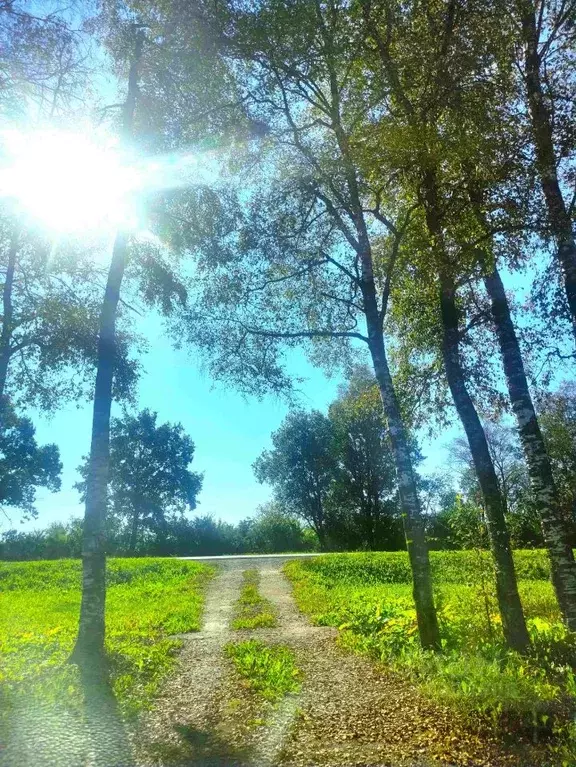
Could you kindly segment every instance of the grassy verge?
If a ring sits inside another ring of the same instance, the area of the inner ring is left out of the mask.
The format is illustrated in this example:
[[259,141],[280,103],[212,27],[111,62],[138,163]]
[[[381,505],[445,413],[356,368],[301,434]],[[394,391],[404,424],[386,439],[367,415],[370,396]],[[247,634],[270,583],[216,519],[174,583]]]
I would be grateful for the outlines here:
[[260,576],[257,569],[245,570],[243,576],[244,581],[240,596],[236,604],[236,609],[232,624],[232,628],[236,630],[247,629],[267,628],[277,626],[276,614],[270,601],[263,598],[258,591]]
[[[162,678],[174,664],[174,653],[181,643],[169,637],[175,633],[198,630],[203,606],[203,588],[215,569],[194,562],[149,558],[111,559],[108,566],[107,617],[106,647],[111,663],[113,686],[120,709],[126,714],[132,714],[149,705]],[[77,668],[66,663],[74,643],[79,615],[81,566],[79,561],[64,560],[47,562],[0,563],[0,644],[3,660],[0,676],[0,706],[4,723],[10,718],[10,710],[18,699],[52,701],[75,710],[82,702]]]
[[340,630],[340,641],[352,650],[369,654],[411,676],[431,698],[451,707],[479,730],[541,738],[558,737],[549,739],[556,764],[575,764],[572,716],[576,691],[576,637],[562,626],[551,586],[544,552],[526,551],[515,554],[520,578],[519,586],[533,645],[531,656],[524,658],[506,650],[494,592],[489,558],[474,552],[433,552],[432,564],[435,575],[435,592],[443,644],[442,655],[424,652],[420,649],[406,553],[334,555],[286,563],[285,571],[292,582],[297,604],[316,624],[337,626]]
[[257,692],[269,701],[277,701],[290,692],[296,692],[299,688],[299,672],[296,666],[293,652],[288,647],[280,646],[268,646],[258,640],[248,640],[240,643],[231,643],[226,646],[226,652],[232,660],[239,675],[245,679],[248,687]]

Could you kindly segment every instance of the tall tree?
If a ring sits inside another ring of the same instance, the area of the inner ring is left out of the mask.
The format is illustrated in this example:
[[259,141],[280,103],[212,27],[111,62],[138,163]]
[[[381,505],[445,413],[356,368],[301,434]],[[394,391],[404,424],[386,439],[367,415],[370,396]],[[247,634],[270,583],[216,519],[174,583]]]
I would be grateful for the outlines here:
[[[435,270],[441,350],[448,386],[468,440],[482,492],[495,567],[498,602],[505,636],[510,646],[520,651],[526,651],[529,640],[518,590],[509,536],[505,520],[503,499],[481,421],[467,386],[467,378],[461,356],[462,312],[458,300],[457,289],[462,267],[459,258],[461,252],[447,237],[448,213],[456,201],[449,173],[444,172],[444,157],[450,158],[454,137],[449,116],[451,111],[476,113],[478,98],[483,98],[484,85],[480,79],[474,89],[475,79],[486,63],[485,43],[474,34],[480,7],[465,10],[452,0],[448,0],[430,12],[416,5],[389,5],[381,12],[380,3],[363,2],[363,18],[381,75],[393,99],[396,110],[382,120],[384,126],[390,121],[414,142],[408,167],[404,165],[397,169],[402,173],[409,193],[421,207],[428,240],[426,250],[429,261],[427,280]],[[428,53],[431,63],[429,76],[412,78],[414,49]]]
[[502,281],[496,268],[483,280],[489,297],[497,336],[502,355],[507,384],[529,473],[534,501],[540,517],[544,539],[550,558],[552,579],[560,608],[564,619],[569,628],[576,631],[576,567],[569,530],[563,519],[560,500],[553,474],[552,466],[529,389],[519,345]]
[[[144,410],[134,416],[127,415],[120,419],[113,419],[111,424],[109,485],[110,513],[127,524],[129,530],[128,551],[135,552],[140,532],[145,529],[161,540],[166,538],[170,517],[196,508],[196,499],[202,484],[202,477],[189,469],[194,455],[194,445],[190,437],[185,434],[181,424],[157,424],[157,413]],[[76,485],[85,500],[86,480]],[[80,469],[82,475],[87,476],[88,464],[86,461]]]
[[[105,609],[106,587],[106,553],[105,524],[107,511],[110,452],[110,418],[117,357],[116,319],[121,287],[129,255],[129,232],[121,229],[116,236],[100,317],[97,356],[97,366],[93,410],[92,435],[87,478],[82,557],[82,599],[78,634],[71,660],[83,667],[104,668]],[[130,63],[127,95],[122,112],[122,138],[127,144],[131,138],[138,91],[138,70],[144,42],[144,31],[139,25],[132,25]]]
[[296,411],[288,415],[280,427],[272,436],[273,448],[262,453],[253,465],[256,478],[271,485],[276,499],[281,505],[300,517],[316,531],[322,549],[329,545],[329,514],[327,505],[336,470],[336,463],[332,451],[333,433],[330,421],[318,411],[308,413]]
[[[266,169],[266,183],[260,195],[252,195],[252,221],[236,244],[248,271],[243,275],[238,264],[215,263],[215,267],[232,267],[217,288],[204,293],[213,311],[203,309],[189,316],[199,338],[198,321],[233,301],[238,313],[219,317],[224,328],[217,331],[215,343],[228,348],[228,372],[236,356],[240,370],[269,370],[282,387],[281,369],[273,360],[281,345],[316,339],[329,356],[328,339],[353,339],[367,345],[382,401],[393,452],[406,538],[413,575],[414,593],[422,646],[436,649],[440,643],[432,590],[429,562],[414,471],[406,431],[395,392],[386,351],[384,325],[397,251],[409,216],[409,207],[400,200],[387,217],[381,210],[382,190],[378,196],[360,171],[354,133],[373,107],[365,83],[353,85],[350,75],[359,59],[359,32],[346,4],[334,3],[327,7],[311,0],[303,0],[287,8],[273,3],[263,5],[257,13],[230,12],[228,19],[206,19],[225,53],[239,62],[236,73],[247,95],[245,105],[253,119],[264,126],[262,148],[274,150],[263,157],[260,167]],[[238,351],[247,347],[259,363],[246,364]],[[356,329],[360,321],[366,328],[365,334]],[[204,341],[216,336],[206,331]],[[393,184],[386,193],[394,198]],[[269,308],[276,301],[284,307]]]

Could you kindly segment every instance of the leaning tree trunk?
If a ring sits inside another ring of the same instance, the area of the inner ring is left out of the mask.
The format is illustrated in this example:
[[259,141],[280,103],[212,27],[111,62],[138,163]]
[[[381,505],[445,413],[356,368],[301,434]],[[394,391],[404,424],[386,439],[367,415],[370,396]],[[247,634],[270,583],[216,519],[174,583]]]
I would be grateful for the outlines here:
[[550,113],[545,101],[541,77],[541,59],[538,49],[538,33],[534,6],[531,0],[521,0],[520,4],[522,20],[523,39],[525,50],[525,80],[536,158],[536,164],[546,204],[551,232],[557,244],[557,258],[561,269],[567,301],[571,315],[573,331],[576,338],[576,240],[570,215],[561,190],[557,170],[557,160],[554,144]]
[[440,304],[443,334],[442,353],[449,387],[459,416],[467,437],[483,498],[492,553],[495,564],[497,597],[505,638],[510,648],[525,653],[529,646],[529,639],[519,594],[509,535],[505,520],[503,499],[483,428],[473,402],[466,387],[466,381],[459,354],[459,320],[455,297],[454,281],[444,273],[440,275]]
[[413,581],[413,592],[421,645],[424,649],[441,650],[441,642],[436,610],[434,602],[429,554],[407,436],[387,360],[383,332],[383,324],[391,276],[391,271],[388,276],[388,283],[383,300],[382,309],[378,308],[371,250],[367,230],[360,225],[359,252],[362,272],[361,289],[368,336],[368,344],[390,438],[398,485],[403,526]]
[[396,470],[403,524],[413,580],[413,592],[421,644],[424,649],[438,650],[441,646],[440,636],[433,594],[430,562],[424,527],[407,437],[388,365],[382,332],[371,333],[369,328],[369,346],[389,433]]
[[12,299],[14,279],[16,270],[17,255],[18,249],[18,239],[16,234],[13,234],[9,247],[8,258],[5,281],[3,289],[3,301],[2,330],[0,336],[0,419],[3,419],[3,415],[5,391],[8,369],[12,352],[11,343],[13,328],[13,303]]
[[[113,383],[116,358],[116,320],[120,291],[128,256],[128,232],[120,231],[116,237],[100,317],[97,357],[97,371],[94,398],[91,445],[88,468],[83,535],[82,562],[82,596],[78,635],[70,660],[84,667],[103,668],[105,664],[104,656],[106,580],[106,540],[105,525],[106,521],[110,447],[110,420]],[[131,135],[138,87],[137,75],[143,42],[142,29],[136,31],[135,50],[129,73],[128,92],[123,114],[123,133],[126,140]]]
[[497,268],[483,280],[491,302],[492,315],[503,361],[508,390],[517,423],[520,438],[528,468],[533,496],[539,513],[545,542],[550,557],[552,580],[560,608],[566,625],[572,630],[576,630],[576,564],[568,532],[561,516],[559,499],[546,446],[539,425],[536,413],[529,390],[520,349],[503,284]]

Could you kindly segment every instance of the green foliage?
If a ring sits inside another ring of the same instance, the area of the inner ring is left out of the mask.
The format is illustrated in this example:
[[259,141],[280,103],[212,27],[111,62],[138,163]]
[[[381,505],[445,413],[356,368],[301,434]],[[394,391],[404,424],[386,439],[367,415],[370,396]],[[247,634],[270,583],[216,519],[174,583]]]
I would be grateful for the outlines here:
[[[196,508],[196,499],[202,485],[202,476],[193,472],[189,468],[194,456],[194,442],[185,432],[181,424],[157,424],[157,413],[146,409],[134,416],[126,415],[121,419],[114,419],[111,424],[109,490],[111,512],[126,523],[128,530],[128,547],[131,552],[135,551],[142,530],[146,530],[161,541],[167,537],[170,518]],[[87,459],[79,470],[84,479],[75,486],[80,490],[84,501],[89,463]]]
[[[149,705],[161,679],[174,663],[174,653],[180,643],[170,635],[199,629],[203,602],[202,591],[207,579],[212,576],[213,568],[193,562],[136,558],[128,560],[112,559],[108,561],[107,626],[106,648],[111,664],[112,684],[122,711],[131,714]],[[23,696],[33,700],[57,699],[74,709],[80,702],[79,681],[75,667],[66,664],[76,637],[80,600],[81,562],[67,560],[63,561],[0,564],[0,641],[4,660],[0,678],[4,692],[5,717],[8,722],[10,706]]]
[[257,569],[243,571],[243,585],[240,596],[236,605],[235,616],[232,623],[232,628],[237,630],[246,629],[268,628],[277,626],[276,614],[272,603],[261,596],[258,590],[261,575]]
[[[316,579],[356,585],[403,584],[411,584],[411,573],[407,552],[372,552],[365,553],[331,554],[298,562],[291,562],[286,565],[290,573],[293,568],[306,572],[310,571]],[[458,551],[442,552],[432,551],[430,555],[434,583],[477,584],[481,581],[483,568],[479,567],[478,553],[473,551]],[[542,550],[523,550],[514,552],[515,565],[519,580],[541,580],[549,578],[550,571],[546,552]],[[489,552],[482,552],[480,556],[483,563],[489,564],[491,560]]]
[[329,419],[317,410],[307,413],[303,411],[296,411],[288,414],[281,426],[272,436],[273,448],[262,453],[254,464],[254,471],[258,481],[270,483],[274,489],[275,496],[280,503],[302,518],[316,530],[322,546],[326,540],[327,515],[326,502],[336,467],[336,462],[331,450],[332,431]]
[[315,550],[317,546],[317,536],[311,528],[304,527],[300,519],[286,510],[279,502],[274,500],[263,504],[258,508],[255,516],[241,521],[237,527],[237,533],[242,550],[247,552],[270,553],[295,552]]
[[276,503],[301,518],[316,531],[322,549],[396,549],[404,547],[404,537],[399,516],[394,464],[388,441],[379,391],[369,370],[361,367],[355,369],[336,400],[330,404],[328,417],[317,411],[291,411],[272,437],[273,449],[264,451],[253,465],[257,479],[272,485]]
[[25,518],[34,517],[37,513],[34,505],[37,487],[45,487],[52,491],[60,490],[60,475],[62,468],[58,446],[54,444],[38,446],[35,436],[35,427],[30,419],[19,417],[5,400],[1,405],[0,430],[0,507],[7,506],[19,509]]
[[565,383],[556,390],[543,396],[539,404],[539,418],[553,470],[562,505],[562,513],[567,524],[575,538],[576,501],[576,387],[573,383]]
[[266,646],[263,642],[255,640],[248,640],[244,642],[227,644],[226,649],[228,656],[232,659],[239,674],[246,679],[247,685],[268,700],[275,701],[292,692],[297,692],[300,686],[299,682],[300,672],[296,665],[293,651],[289,647],[279,646]]
[[[138,556],[155,555],[179,555],[183,556],[258,553],[276,553],[300,551],[315,551],[318,547],[317,537],[313,530],[304,527],[298,518],[279,510],[274,503],[273,509],[263,508],[254,517],[242,520],[235,525],[214,518],[210,515],[196,516],[190,519],[182,515],[171,516],[167,521],[165,537],[159,540],[156,534],[145,530],[137,543],[136,552]],[[0,560],[14,561],[56,559],[69,557],[80,558],[82,520],[72,518],[67,524],[55,523],[44,530],[27,531],[9,530],[0,535]],[[130,553],[130,528],[110,514],[107,519],[107,549],[111,556],[124,556]]]

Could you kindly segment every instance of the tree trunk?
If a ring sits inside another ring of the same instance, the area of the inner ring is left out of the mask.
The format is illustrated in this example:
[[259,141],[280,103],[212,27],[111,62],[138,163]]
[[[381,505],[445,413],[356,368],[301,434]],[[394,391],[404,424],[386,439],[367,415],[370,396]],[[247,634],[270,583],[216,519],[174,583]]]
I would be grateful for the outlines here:
[[13,317],[13,306],[12,297],[14,278],[16,270],[17,255],[18,249],[18,238],[15,232],[11,239],[9,250],[5,281],[3,289],[3,300],[2,331],[0,335],[0,417],[2,417],[2,412],[4,404],[6,382],[9,364],[12,352],[11,346]]
[[505,521],[503,500],[485,434],[475,407],[466,387],[466,381],[459,354],[459,320],[455,297],[454,281],[444,273],[440,273],[440,304],[443,332],[443,357],[449,387],[459,416],[466,434],[483,497],[487,524],[496,573],[496,591],[505,639],[512,649],[524,653],[529,648],[529,639],[518,589],[508,530]]
[[[110,445],[110,419],[116,351],[116,338],[115,331],[118,302],[128,254],[128,232],[120,231],[116,237],[100,317],[97,357],[97,371],[94,398],[91,445],[87,478],[82,556],[82,596],[78,635],[70,661],[85,667],[97,668],[105,665],[104,643],[105,635],[106,563],[106,524]],[[143,32],[137,28],[134,53],[130,68],[127,97],[123,112],[123,132],[125,140],[131,135],[137,92],[137,72],[143,44]]]
[[401,510],[404,530],[413,579],[413,593],[417,616],[421,644],[424,649],[440,650],[441,646],[440,636],[433,596],[431,569],[423,522],[407,437],[401,415],[387,361],[382,333],[371,334],[369,329],[370,350],[388,427],[395,464],[399,490]]
[[129,543],[129,550],[132,554],[136,548],[138,528],[139,526],[139,513],[137,508],[135,506],[132,520],[131,531]]
[[118,302],[127,256],[128,234],[121,231],[116,238],[101,313],[97,357],[97,373],[94,398],[91,446],[87,479],[82,556],[83,569],[81,610],[78,636],[71,660],[80,664],[98,665],[103,659],[105,630],[105,602],[106,536],[105,529],[108,490],[110,419],[115,361],[115,326]]
[[562,519],[558,495],[554,480],[550,461],[529,390],[520,349],[503,284],[497,268],[483,279],[491,302],[491,307],[504,367],[508,390],[517,423],[520,438],[528,468],[533,495],[540,517],[544,539],[550,557],[552,580],[560,608],[566,625],[572,630],[576,630],[576,565],[568,531]]
[[525,54],[525,79],[536,158],[536,163],[546,204],[551,231],[557,246],[557,257],[562,273],[567,301],[571,315],[573,331],[576,338],[576,243],[570,215],[561,190],[557,172],[557,161],[549,109],[546,104],[541,81],[541,59],[538,50],[538,33],[534,6],[531,0],[521,0],[520,6]]

